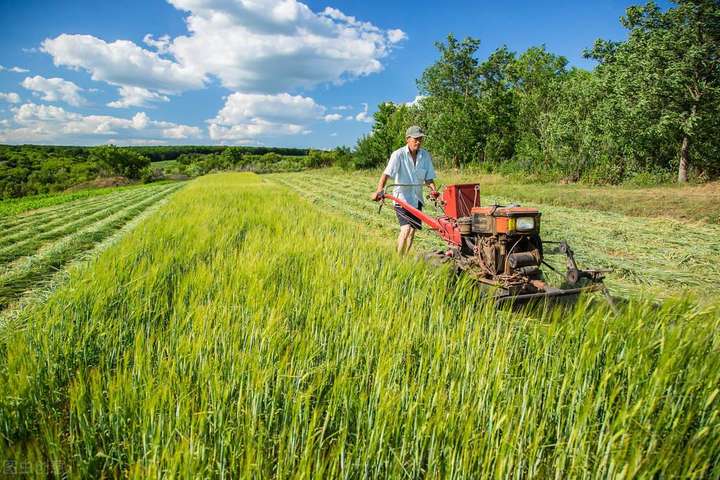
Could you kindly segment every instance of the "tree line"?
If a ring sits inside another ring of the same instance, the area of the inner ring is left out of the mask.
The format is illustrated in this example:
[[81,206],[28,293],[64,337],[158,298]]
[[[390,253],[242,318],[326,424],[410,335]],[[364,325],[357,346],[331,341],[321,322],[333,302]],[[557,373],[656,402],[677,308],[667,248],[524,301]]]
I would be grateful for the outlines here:
[[[91,147],[68,146],[0,145],[0,199],[5,199],[64,191],[70,187],[104,177],[120,176],[132,181],[151,181],[161,178],[164,173],[179,173],[195,176],[218,170],[283,171],[324,166],[342,162],[342,158],[349,155],[349,151],[341,150],[328,152],[305,149],[264,147],[186,146],[121,147],[110,145]],[[174,164],[166,172],[154,162],[169,162]]]
[[476,54],[481,41],[473,38],[458,39],[450,34],[445,42],[436,43],[440,57],[416,80],[421,99],[412,105],[385,103],[378,106],[372,131],[357,142],[353,166],[361,169],[383,165],[393,150],[404,144],[404,132],[409,124],[421,124],[428,133],[426,146],[441,165],[458,167],[475,165],[488,170],[549,180],[584,181],[592,183],[657,183],[671,181],[708,180],[720,177],[720,3],[716,0],[680,0],[664,12],[654,2],[628,8],[620,23],[629,31],[627,40],[615,42],[601,39],[583,53],[598,64],[592,71],[568,66],[567,59],[548,51],[544,46],[533,47],[519,54],[501,46],[482,61]]

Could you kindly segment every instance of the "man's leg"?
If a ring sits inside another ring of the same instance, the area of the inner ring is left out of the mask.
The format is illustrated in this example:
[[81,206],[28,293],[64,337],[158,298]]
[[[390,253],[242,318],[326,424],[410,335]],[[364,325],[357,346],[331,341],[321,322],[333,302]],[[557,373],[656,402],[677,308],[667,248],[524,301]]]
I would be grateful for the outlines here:
[[416,231],[417,230],[411,227],[410,228],[406,241],[406,246],[405,253],[407,254],[410,250],[412,246],[414,237]]
[[412,243],[412,238],[414,234],[414,229],[409,225],[402,225],[400,228],[400,232],[398,238],[397,247],[397,251],[400,255],[404,255],[407,251]]

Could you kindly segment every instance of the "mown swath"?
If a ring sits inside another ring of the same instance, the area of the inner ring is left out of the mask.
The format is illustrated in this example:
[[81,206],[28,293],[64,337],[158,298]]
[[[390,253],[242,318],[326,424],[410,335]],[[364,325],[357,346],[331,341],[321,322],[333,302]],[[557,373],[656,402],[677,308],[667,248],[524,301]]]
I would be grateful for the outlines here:
[[116,203],[118,199],[123,197],[131,192],[124,191],[105,196],[97,197],[92,197],[42,209],[38,211],[26,213],[6,219],[7,224],[2,230],[2,238],[15,234],[30,226],[50,222],[81,210],[94,208],[98,206]]
[[63,231],[70,231],[77,226],[78,222],[90,221],[98,216],[122,207],[124,203],[131,203],[150,194],[152,190],[136,192],[117,198],[112,201],[100,202],[71,210],[66,213],[59,214],[50,218],[41,219],[14,229],[13,234],[0,236],[0,263],[4,263],[3,258],[5,251],[15,248],[24,248],[23,244],[29,242],[33,243],[48,239],[56,238],[61,235]]
[[136,203],[126,207],[58,241],[21,264],[10,264],[0,276],[0,310],[6,308],[24,292],[32,288],[78,255],[87,250],[110,235],[161,198],[178,189],[182,185],[172,185],[153,191],[151,195],[140,199]]

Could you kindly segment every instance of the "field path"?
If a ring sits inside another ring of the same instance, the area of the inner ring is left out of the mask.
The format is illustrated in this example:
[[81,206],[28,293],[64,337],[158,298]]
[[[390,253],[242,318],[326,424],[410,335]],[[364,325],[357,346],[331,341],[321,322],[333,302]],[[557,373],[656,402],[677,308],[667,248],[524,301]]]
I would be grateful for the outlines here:
[[[686,293],[707,299],[706,292],[720,283],[720,267],[716,261],[720,256],[720,225],[697,222],[686,222],[657,218],[634,217],[617,213],[522,202],[523,205],[540,209],[542,213],[542,235],[545,240],[567,240],[573,248],[581,267],[614,269],[606,281],[613,294],[623,296],[645,296],[661,299]],[[392,241],[398,232],[392,208],[389,202],[378,216],[378,205],[369,201],[370,192],[374,191],[377,179],[365,173],[342,174],[324,171],[271,174],[268,179],[293,189],[316,205],[320,215],[339,214],[365,226],[365,235],[379,235]],[[416,238],[420,250],[441,249],[443,245],[435,234],[425,229]],[[509,197],[482,196],[483,205],[521,203]],[[547,260],[557,268],[564,269],[564,258],[550,256]],[[555,273],[548,272],[551,282]],[[428,207],[428,211],[433,212],[435,207]]]

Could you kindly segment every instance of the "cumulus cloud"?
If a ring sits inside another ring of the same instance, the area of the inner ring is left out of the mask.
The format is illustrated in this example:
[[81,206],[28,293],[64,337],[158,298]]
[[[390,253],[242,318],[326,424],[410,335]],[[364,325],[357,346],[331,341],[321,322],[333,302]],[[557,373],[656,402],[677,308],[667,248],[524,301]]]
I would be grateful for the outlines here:
[[189,12],[187,23],[190,34],[176,38],[169,49],[181,63],[215,75],[229,88],[255,92],[278,92],[330,82],[339,83],[346,79],[375,73],[383,69],[380,60],[389,53],[393,45],[386,32],[367,22],[361,22],[330,7],[319,13],[314,12],[306,5],[295,0],[243,0],[232,2],[217,0],[169,0],[178,8]]
[[118,92],[121,98],[115,101],[107,103],[107,106],[114,108],[143,107],[151,106],[152,102],[165,102],[170,101],[168,97],[141,87],[127,86],[123,86],[119,88]]
[[179,139],[183,139],[195,137],[199,137],[202,132],[199,127],[183,125],[178,125],[168,128],[162,129],[162,135],[164,138]]
[[368,114],[368,104],[366,103],[362,103],[364,110],[356,115],[354,118],[357,121],[367,123],[371,123],[374,121],[372,116]]
[[85,70],[90,73],[93,80],[102,81],[119,86],[132,86],[167,93],[173,93],[202,87],[205,79],[204,73],[198,70],[161,57],[158,53],[143,49],[131,41],[120,40],[109,43],[90,35],[76,35],[62,34],[55,38],[43,40],[40,50],[51,55],[55,65]]
[[4,92],[0,92],[0,100],[10,103],[20,103],[21,99],[19,95],[17,93],[11,92],[6,93]]
[[13,125],[0,131],[0,142],[16,143],[23,142],[47,142],[69,137],[91,137],[126,134],[168,138],[173,139],[199,136],[201,132],[199,128],[162,121],[156,121],[149,118],[144,112],[140,112],[129,118],[124,118],[105,115],[86,115],[68,111],[60,107],[49,105],[40,105],[32,103],[26,103],[20,106],[12,108],[13,116],[12,121]]
[[323,118],[326,108],[316,103],[313,98],[285,93],[273,95],[265,94],[248,94],[236,92],[228,96],[225,104],[215,117],[208,121],[209,125],[208,130],[210,138],[216,140],[242,141],[263,136],[271,136],[304,134],[309,133],[308,124]]
[[187,13],[186,24],[189,33],[172,39],[167,35],[156,38],[149,34],[143,40],[152,51],[126,40],[108,42],[90,35],[63,34],[42,41],[41,50],[51,55],[56,66],[62,66],[89,71],[93,79],[119,86],[137,87],[166,94],[202,88],[210,75],[217,77],[225,87],[235,90],[257,93],[276,93],[311,87],[323,83],[340,83],[348,79],[375,73],[382,69],[382,61],[397,43],[405,38],[404,32],[396,29],[386,31],[329,7],[321,12],[314,12],[305,4],[295,0],[169,0],[171,4]]
[[7,71],[15,73],[27,73],[29,70],[15,66],[9,68],[2,65],[0,65],[0,71]]
[[324,120],[327,122],[332,122],[341,120],[343,117],[343,115],[335,113],[336,114],[328,114],[324,116]]
[[74,83],[57,77],[51,78],[46,78],[38,75],[33,77],[27,77],[21,82],[21,86],[29,90],[33,91],[33,94],[40,97],[44,100],[49,102],[62,101],[73,106],[80,106],[86,104],[85,99],[79,94],[84,90]]
[[343,111],[345,110],[349,110],[353,108],[351,105],[340,105],[332,107],[335,110]]

